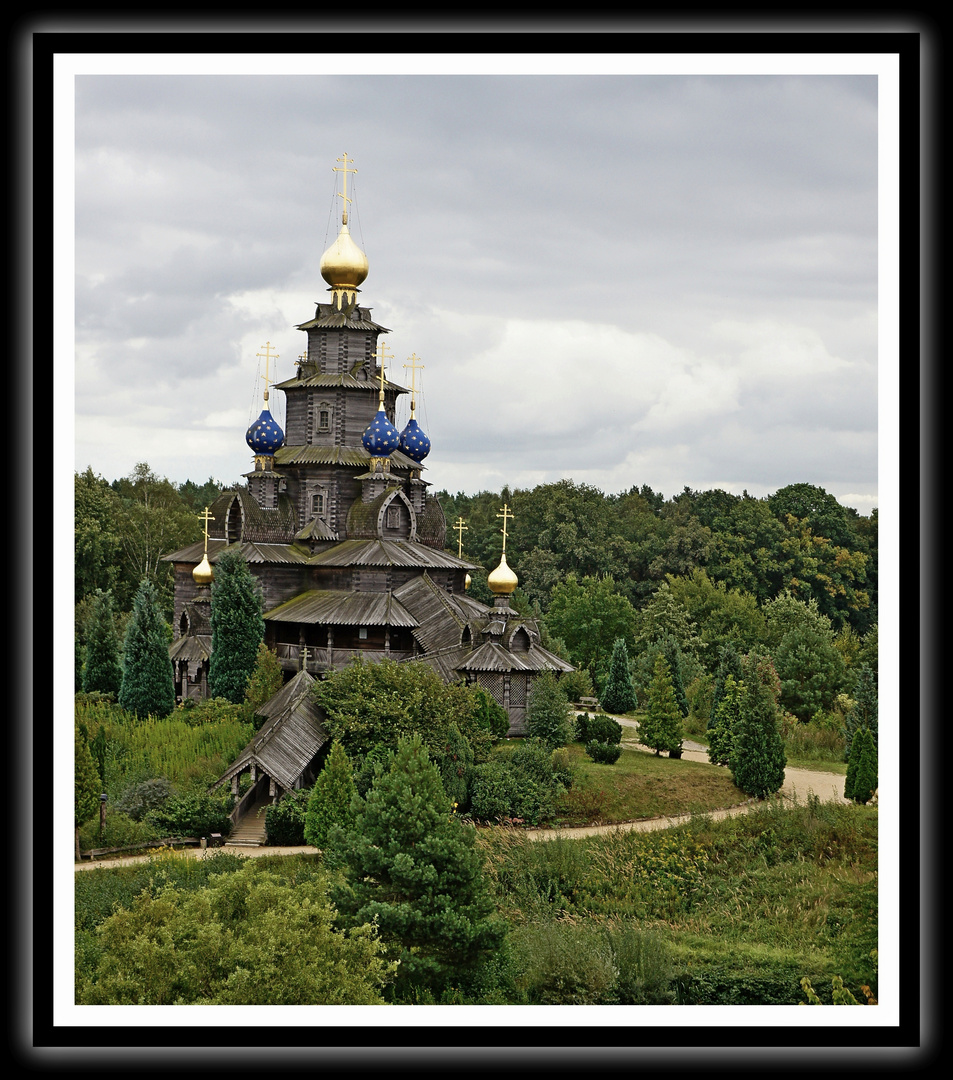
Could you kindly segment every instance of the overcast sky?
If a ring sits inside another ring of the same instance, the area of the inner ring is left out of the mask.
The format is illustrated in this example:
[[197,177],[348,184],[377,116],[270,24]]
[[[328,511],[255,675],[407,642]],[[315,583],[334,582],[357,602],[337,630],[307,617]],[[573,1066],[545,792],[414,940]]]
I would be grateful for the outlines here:
[[[420,74],[411,61],[405,74],[200,74],[77,74],[75,84],[75,466],[115,480],[143,461],[172,481],[238,480],[253,466],[244,431],[263,406],[258,355],[268,341],[279,356],[272,378],[289,378],[307,337],[297,329],[329,295],[318,266],[340,223],[338,158],[352,158],[350,232],[370,261],[360,300],[385,327],[394,380],[410,385],[403,365],[413,352],[419,358],[417,418],[433,442],[424,477],[438,490],[476,492],[570,478],[613,494],[644,483],[669,497],[686,487],[763,495],[797,481],[816,484],[865,515],[878,503],[878,76],[828,57],[823,70],[754,65],[763,74],[647,73],[597,57],[584,73]],[[284,394],[276,392],[271,410],[284,427]],[[279,62],[276,69],[303,73],[308,64]],[[410,398],[402,398],[397,420],[407,419]]]

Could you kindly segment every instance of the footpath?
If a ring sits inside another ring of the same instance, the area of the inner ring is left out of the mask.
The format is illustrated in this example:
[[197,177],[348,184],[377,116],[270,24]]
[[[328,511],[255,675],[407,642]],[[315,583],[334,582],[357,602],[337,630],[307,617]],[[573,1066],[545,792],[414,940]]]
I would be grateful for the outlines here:
[[[836,773],[795,769],[788,767],[780,794],[784,797],[804,804],[812,794],[822,802],[843,801],[844,776]],[[690,815],[678,815],[608,825],[558,829],[529,829],[524,834],[531,840],[542,840],[564,837],[572,838],[606,834],[618,831],[652,831],[673,826],[690,819]],[[219,849],[184,849],[177,853],[185,857],[202,858],[223,851],[249,857],[317,852],[316,848],[309,846],[264,846],[257,847],[233,846],[226,843]],[[144,854],[119,858],[74,863],[75,871],[128,865],[147,861],[155,855]],[[615,716],[624,729],[622,742],[625,747],[651,753],[655,752],[637,740],[638,722],[625,717]],[[705,746],[685,740],[681,759],[709,763]],[[708,816],[716,820],[747,812],[758,803],[756,799],[735,806],[708,812]],[[631,735],[625,733],[625,729],[633,730]]]

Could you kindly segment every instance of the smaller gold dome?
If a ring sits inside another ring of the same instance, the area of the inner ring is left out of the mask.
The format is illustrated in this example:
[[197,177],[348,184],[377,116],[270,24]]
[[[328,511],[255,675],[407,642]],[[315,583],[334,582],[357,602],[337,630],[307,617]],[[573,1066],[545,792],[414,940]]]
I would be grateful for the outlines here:
[[492,592],[497,595],[508,595],[513,593],[518,584],[518,579],[515,573],[508,567],[504,553],[501,557],[500,565],[488,575],[487,583]]
[[214,572],[205,553],[202,560],[192,571],[193,578],[198,586],[210,585],[214,579]]
[[465,590],[469,589],[472,583],[471,577],[468,572],[465,576],[464,586]]
[[335,241],[327,250],[322,257],[320,265],[320,272],[325,281],[333,288],[354,289],[364,281],[368,272],[368,261],[364,253],[351,238],[346,224],[342,224],[341,229]]

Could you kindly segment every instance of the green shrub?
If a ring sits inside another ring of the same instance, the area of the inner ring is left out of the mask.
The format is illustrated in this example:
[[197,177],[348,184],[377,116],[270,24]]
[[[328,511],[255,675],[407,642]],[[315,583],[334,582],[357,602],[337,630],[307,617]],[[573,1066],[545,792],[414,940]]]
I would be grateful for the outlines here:
[[613,764],[618,760],[621,755],[622,749],[620,745],[592,740],[586,743],[585,748],[586,753],[594,762],[605,764]]
[[611,717],[603,714],[598,714],[589,721],[587,728],[587,737],[584,742],[592,741],[617,745],[621,743],[623,732],[622,725]]
[[575,741],[585,744],[590,739],[589,730],[589,726],[592,720],[588,712],[583,712],[575,717],[574,728],[574,735]]
[[82,851],[104,848],[125,847],[161,838],[155,828],[147,822],[135,820],[129,816],[107,807],[103,831],[100,834],[100,820],[98,815],[81,825],[79,831],[79,844]]
[[279,800],[268,807],[265,815],[266,841],[269,845],[282,846],[304,846],[306,842],[304,834],[310,789],[301,789],[284,793]]
[[154,777],[129,786],[115,802],[113,809],[126,815],[136,821],[141,821],[149,811],[162,807],[171,796],[171,785],[165,777]]
[[215,832],[226,836],[231,830],[232,824],[228,816],[234,804],[234,797],[229,793],[223,795],[202,793],[173,795],[162,807],[148,812],[145,819],[159,831],[160,836],[206,837]]
[[590,673],[584,668],[578,668],[572,671],[564,673],[558,682],[570,703],[578,703],[583,697],[594,697],[594,688]]

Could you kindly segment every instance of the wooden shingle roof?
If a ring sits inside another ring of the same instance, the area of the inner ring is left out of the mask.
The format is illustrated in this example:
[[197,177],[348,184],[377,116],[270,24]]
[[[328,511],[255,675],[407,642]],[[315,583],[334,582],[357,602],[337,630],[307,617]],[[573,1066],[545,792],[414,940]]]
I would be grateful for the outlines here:
[[264,613],[264,621],[327,625],[416,627],[418,620],[389,592],[374,594],[353,591],[309,590]]
[[266,721],[259,732],[216,783],[216,788],[254,764],[287,790],[291,790],[300,776],[311,763],[328,738],[321,722],[321,712],[310,696],[314,680],[306,671],[301,671],[272,698],[259,709],[257,715],[266,717]]

